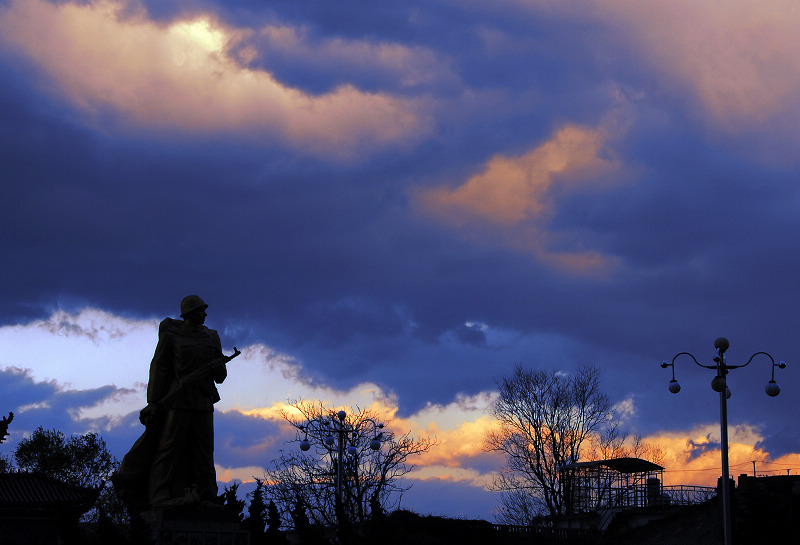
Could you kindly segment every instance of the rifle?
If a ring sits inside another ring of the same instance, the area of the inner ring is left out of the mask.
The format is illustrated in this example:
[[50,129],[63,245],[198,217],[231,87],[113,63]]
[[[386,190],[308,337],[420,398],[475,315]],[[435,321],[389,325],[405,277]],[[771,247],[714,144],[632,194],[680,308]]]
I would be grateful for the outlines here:
[[234,346],[234,353],[229,356],[224,356],[215,359],[206,365],[190,373],[184,377],[161,399],[154,403],[150,403],[140,411],[140,422],[146,426],[148,422],[153,421],[160,407],[164,406],[171,401],[188,385],[204,377],[217,367],[226,364],[242,353]]

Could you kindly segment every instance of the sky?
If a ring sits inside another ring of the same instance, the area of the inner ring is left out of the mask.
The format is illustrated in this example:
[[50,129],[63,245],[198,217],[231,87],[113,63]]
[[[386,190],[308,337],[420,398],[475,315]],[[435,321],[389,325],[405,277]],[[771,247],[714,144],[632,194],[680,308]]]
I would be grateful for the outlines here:
[[378,410],[392,431],[435,437],[439,445],[414,460],[402,506],[420,513],[491,520],[500,498],[488,488],[503,459],[484,450],[497,383],[517,366],[568,373],[588,364],[602,369],[605,390],[626,430],[665,450],[665,484],[713,484],[720,472],[719,398],[709,387],[713,374],[682,355],[674,365],[681,393],[668,392],[671,371],[658,365],[685,350],[710,366],[716,337],[729,338],[728,363],[742,365],[759,350],[788,365],[775,373],[782,395],[766,397],[772,362],[763,354],[728,376],[731,473],[800,473],[800,435],[795,416],[800,377],[794,343],[800,262],[800,34],[800,9],[792,1],[620,0],[411,0],[390,5],[375,1],[129,0],[0,0],[0,362],[1,414],[16,413],[2,456],[38,426],[74,433],[99,432],[119,459],[144,429],[137,422],[160,319],[178,316],[181,297],[196,292],[209,304],[207,325],[219,331],[226,354],[239,347],[216,409],[216,461],[219,482],[253,482],[296,434],[279,416],[294,400],[319,401],[336,408]]

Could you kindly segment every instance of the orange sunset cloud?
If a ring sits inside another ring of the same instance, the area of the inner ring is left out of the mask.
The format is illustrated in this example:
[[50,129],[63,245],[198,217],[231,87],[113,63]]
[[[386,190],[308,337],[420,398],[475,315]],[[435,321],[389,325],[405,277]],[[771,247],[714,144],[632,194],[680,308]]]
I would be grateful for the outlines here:
[[[664,480],[666,485],[680,485],[715,486],[721,472],[721,456],[719,442],[720,431],[718,425],[710,424],[686,431],[664,432],[647,437],[646,441],[659,447],[664,454],[663,466],[665,467]],[[789,454],[775,459],[767,452],[757,446],[763,438],[756,427],[745,425],[729,427],[729,468],[731,476],[735,478],[742,474],[753,475],[754,463],[756,474],[784,474],[787,470],[796,475],[800,468],[800,454]]]
[[554,132],[550,139],[523,155],[513,157],[498,155],[490,159],[479,172],[455,188],[441,187],[418,191],[414,196],[417,209],[445,224],[460,230],[470,237],[485,237],[491,240],[499,239],[511,247],[531,252],[544,261],[561,268],[576,271],[595,270],[610,266],[613,258],[588,250],[561,251],[553,248],[561,244],[558,234],[548,230],[547,222],[557,211],[558,195],[573,192],[595,191],[612,182],[611,175],[620,173],[622,165],[614,156],[608,145],[611,134],[605,127],[593,128],[575,125],[567,125]]
[[621,25],[631,31],[629,38],[637,43],[640,54],[665,73],[674,84],[693,94],[709,117],[726,130],[739,131],[751,124],[757,124],[784,111],[788,104],[796,104],[797,91],[800,87],[800,69],[796,61],[800,51],[800,39],[796,31],[800,18],[800,11],[791,8],[792,2],[778,1],[767,5],[740,0],[725,3],[660,0],[644,3],[633,0],[596,1],[597,15],[614,25]]
[[[37,65],[52,83],[52,87],[90,117],[108,119],[106,114],[112,111],[123,124],[192,133],[240,131],[279,141],[310,153],[334,159],[350,159],[363,151],[416,139],[426,131],[426,124],[413,101],[379,93],[364,92],[348,84],[317,96],[284,85],[267,72],[248,68],[230,54],[245,33],[225,26],[210,16],[195,16],[163,26],[148,20],[143,10],[134,10],[134,5],[115,0],[100,0],[80,4],[62,3],[54,4],[41,0],[13,0],[0,14],[0,42]],[[254,53],[245,49],[242,54],[246,57]]]

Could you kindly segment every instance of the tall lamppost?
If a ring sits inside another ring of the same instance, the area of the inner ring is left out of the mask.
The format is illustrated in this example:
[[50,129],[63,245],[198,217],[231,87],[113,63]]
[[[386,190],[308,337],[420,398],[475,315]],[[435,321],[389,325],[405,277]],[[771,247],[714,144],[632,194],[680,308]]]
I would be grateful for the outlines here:
[[672,379],[669,384],[669,391],[676,395],[680,390],[680,386],[675,377],[674,362],[681,355],[689,356],[698,366],[716,371],[716,375],[711,382],[711,386],[714,391],[719,392],[720,402],[721,456],[722,464],[722,477],[720,482],[723,506],[723,528],[725,545],[732,545],[731,518],[731,504],[729,484],[728,447],[727,400],[731,394],[726,382],[726,376],[730,370],[744,367],[750,364],[757,355],[766,355],[772,361],[772,371],[771,378],[765,388],[766,394],[771,397],[777,396],[780,392],[780,388],[774,378],[775,367],[786,368],[786,363],[782,361],[776,363],[772,356],[766,352],[757,352],[752,355],[747,362],[741,365],[727,365],[725,353],[729,347],[729,341],[723,337],[715,339],[716,354],[713,359],[714,365],[701,365],[694,356],[687,352],[681,352],[675,355],[671,362],[661,361],[661,368],[672,367]]
[[[308,420],[305,424],[295,424],[296,428],[304,432],[304,437],[300,444],[300,449],[305,452],[311,448],[311,443],[308,438],[309,431],[313,436],[324,437],[323,442],[331,457],[336,469],[335,494],[337,524],[342,522],[338,519],[343,511],[343,471],[345,451],[350,456],[358,455],[357,439],[371,430],[372,439],[368,447],[374,451],[380,450],[383,433],[380,430],[384,427],[384,423],[378,423],[370,418],[363,418],[354,424],[346,422],[347,414],[343,409],[326,417],[319,417]],[[337,458],[333,460],[334,445]]]

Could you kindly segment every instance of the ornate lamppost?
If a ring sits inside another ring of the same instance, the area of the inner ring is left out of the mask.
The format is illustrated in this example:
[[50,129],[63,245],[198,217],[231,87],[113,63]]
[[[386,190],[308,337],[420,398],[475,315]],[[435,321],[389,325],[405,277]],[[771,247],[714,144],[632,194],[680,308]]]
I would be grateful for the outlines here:
[[681,352],[675,355],[671,362],[661,361],[661,368],[672,367],[672,379],[669,384],[669,391],[676,395],[680,390],[680,385],[675,378],[675,360],[680,356],[684,355],[688,356],[700,367],[715,370],[717,375],[711,380],[711,386],[714,391],[719,392],[720,402],[721,456],[722,464],[722,477],[720,483],[722,495],[724,543],[728,545],[732,545],[731,524],[731,504],[729,484],[727,407],[727,399],[732,395],[727,385],[726,376],[730,370],[745,367],[751,363],[756,356],[763,355],[769,358],[772,363],[772,371],[771,378],[765,388],[766,394],[771,397],[777,396],[780,392],[780,388],[774,378],[775,366],[784,369],[787,364],[782,361],[776,363],[772,356],[766,352],[757,352],[752,355],[747,362],[741,365],[728,365],[726,360],[725,353],[729,347],[729,341],[723,337],[715,339],[716,354],[713,359],[714,365],[703,365],[691,354],[687,352]]
[[[356,455],[359,450],[356,443],[359,437],[366,435],[371,431],[373,438],[369,444],[369,448],[375,451],[379,450],[382,444],[383,432],[379,431],[384,427],[384,423],[378,423],[370,418],[363,418],[354,424],[346,422],[347,414],[343,409],[326,417],[319,417],[308,420],[305,424],[295,424],[295,427],[304,433],[304,437],[300,442],[300,449],[305,452],[311,449],[311,443],[308,438],[310,431],[313,437],[324,437],[323,442],[331,457],[336,469],[335,494],[337,523],[342,524],[339,518],[343,512],[343,470],[345,453],[352,456]],[[333,461],[333,452],[336,452],[336,459]]]

